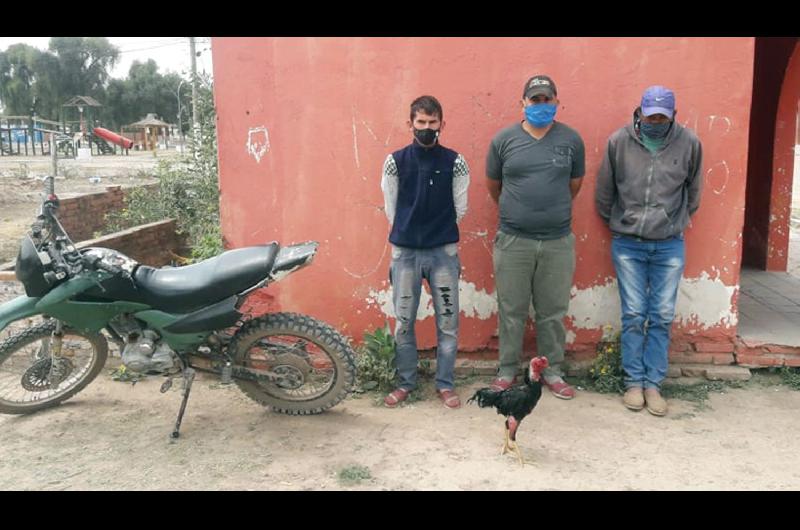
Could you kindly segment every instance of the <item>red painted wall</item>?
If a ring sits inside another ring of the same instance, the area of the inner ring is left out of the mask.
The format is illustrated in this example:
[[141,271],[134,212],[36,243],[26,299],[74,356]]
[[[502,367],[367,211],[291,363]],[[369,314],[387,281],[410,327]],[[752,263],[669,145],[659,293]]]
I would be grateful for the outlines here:
[[[757,38],[755,45],[753,98],[750,122],[748,173],[746,192],[746,210],[743,237],[744,242],[743,261],[745,265],[764,270],[786,270],[786,247],[788,243],[788,230],[784,247],[782,268],[776,260],[778,253],[768,251],[771,237],[774,246],[775,230],[771,231],[771,205],[773,197],[773,164],[776,123],[776,113],[787,63],[796,46],[797,38]],[[789,195],[792,188],[789,182]],[[788,229],[788,217],[785,224]]]
[[793,180],[798,106],[800,99],[800,46],[795,38],[795,44],[783,77],[777,111],[774,133],[774,145],[771,163],[772,171],[772,184],[770,195],[769,235],[767,253],[767,271],[786,271],[788,263],[788,247],[789,243]]
[[[212,47],[218,122],[222,224],[229,246],[238,247],[276,239],[283,243],[313,239],[322,243],[316,264],[269,288],[264,307],[306,312],[330,322],[356,338],[387,319],[370,295],[388,289],[387,272],[391,260],[379,177],[386,154],[411,142],[406,123],[410,101],[422,94],[434,95],[443,103],[446,126],[440,141],[466,156],[472,171],[468,213],[461,225],[463,281],[494,294],[491,252],[498,214],[484,187],[484,158],[491,138],[499,129],[522,119],[520,100],[524,80],[536,73],[546,73],[555,80],[562,105],[556,118],[579,130],[587,147],[587,178],[575,203],[573,230],[577,237],[578,260],[573,301],[612,323],[618,323],[619,314],[603,314],[603,305],[591,303],[591,293],[603,291],[613,277],[608,233],[594,211],[594,179],[609,134],[629,121],[644,88],[652,84],[665,84],[677,92],[678,121],[695,130],[704,144],[706,176],[703,203],[687,233],[687,277],[735,288],[738,284],[753,67],[754,38],[212,38]],[[708,317],[704,291],[692,300],[691,289],[683,295],[700,316],[676,325],[676,340],[687,334],[712,338],[735,336],[735,322]],[[496,317],[465,313],[462,302],[460,347],[468,351],[496,345]],[[568,322],[573,350],[600,338],[601,326],[588,327],[576,317]],[[436,344],[432,317],[417,324],[422,347]],[[735,313],[735,293],[722,303]]]

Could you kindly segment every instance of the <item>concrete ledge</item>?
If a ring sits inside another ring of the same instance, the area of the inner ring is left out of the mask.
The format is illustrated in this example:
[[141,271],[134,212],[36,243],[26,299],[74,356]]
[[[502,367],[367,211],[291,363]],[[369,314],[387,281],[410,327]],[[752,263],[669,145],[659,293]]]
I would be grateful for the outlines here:
[[746,381],[753,377],[749,369],[739,366],[726,366],[707,364],[685,364],[683,365],[675,365],[675,367],[680,367],[681,375],[685,377],[701,377],[710,380],[722,380],[729,381],[733,380],[742,381]]

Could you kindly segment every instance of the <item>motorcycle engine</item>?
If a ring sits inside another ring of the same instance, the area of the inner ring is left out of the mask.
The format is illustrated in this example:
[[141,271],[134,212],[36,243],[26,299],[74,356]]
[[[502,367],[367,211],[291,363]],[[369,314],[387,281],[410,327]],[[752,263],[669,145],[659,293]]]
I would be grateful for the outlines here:
[[148,329],[143,330],[137,321],[130,317],[119,317],[111,324],[115,331],[125,338],[125,345],[121,354],[123,364],[132,371],[143,373],[152,371],[165,372],[175,367],[174,352],[166,343],[161,341],[157,333]]

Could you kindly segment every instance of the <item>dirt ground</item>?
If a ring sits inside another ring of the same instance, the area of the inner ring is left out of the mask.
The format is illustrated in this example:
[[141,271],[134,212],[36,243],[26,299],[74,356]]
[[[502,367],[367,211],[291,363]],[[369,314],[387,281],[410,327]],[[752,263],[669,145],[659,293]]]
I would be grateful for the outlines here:
[[[522,466],[511,456],[501,456],[502,417],[472,405],[448,411],[433,397],[390,411],[376,404],[375,396],[348,399],[320,416],[294,417],[269,412],[243,395],[235,385],[223,386],[210,377],[196,380],[178,441],[168,439],[180,403],[179,384],[164,395],[159,393],[160,377],[151,377],[134,385],[112,381],[107,370],[79,395],[61,406],[29,416],[0,416],[0,490],[577,490],[800,490],[800,471],[797,411],[800,407],[800,393],[780,386],[759,385],[712,395],[704,410],[687,401],[672,400],[669,416],[660,418],[623,409],[619,397],[580,391],[576,400],[566,402],[545,394],[533,414],[522,423],[517,442],[534,464]],[[457,388],[464,397],[489,380],[482,378]],[[355,480],[347,483],[339,474],[348,472]]]

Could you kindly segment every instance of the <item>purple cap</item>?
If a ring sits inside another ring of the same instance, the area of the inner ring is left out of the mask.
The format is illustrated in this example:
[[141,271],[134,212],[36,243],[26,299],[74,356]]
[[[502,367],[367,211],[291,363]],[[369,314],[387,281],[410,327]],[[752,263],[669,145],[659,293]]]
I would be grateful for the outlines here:
[[675,97],[672,91],[662,86],[651,86],[644,91],[641,102],[641,108],[643,116],[650,116],[656,114],[663,114],[672,120],[675,108]]

